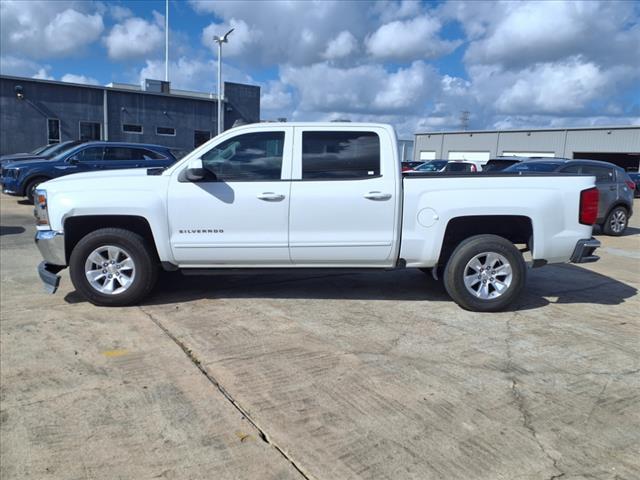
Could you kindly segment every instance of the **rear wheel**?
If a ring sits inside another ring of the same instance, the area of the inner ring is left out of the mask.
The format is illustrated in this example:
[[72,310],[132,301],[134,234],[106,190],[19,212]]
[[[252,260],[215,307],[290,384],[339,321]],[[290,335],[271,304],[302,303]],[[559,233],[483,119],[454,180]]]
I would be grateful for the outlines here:
[[494,235],[478,235],[464,240],[454,251],[447,264],[444,273],[444,284],[447,291],[453,300],[464,309],[481,312],[492,312],[502,310],[516,299],[524,286],[526,278],[526,266],[523,256],[511,242],[501,237]]
[[628,221],[628,214],[626,208],[618,206],[611,211],[607,217],[603,226],[603,230],[605,234],[613,236],[619,236],[623,234],[627,227]]
[[50,179],[43,177],[39,177],[31,180],[27,183],[25,190],[25,194],[30,203],[34,203],[34,197],[35,191],[41,183],[42,183]]
[[137,303],[149,293],[155,284],[158,273],[158,264],[151,250],[142,237],[130,231],[116,228],[105,228],[90,233],[80,240],[72,252],[70,260],[70,274],[74,287],[93,304],[103,306],[123,306]]

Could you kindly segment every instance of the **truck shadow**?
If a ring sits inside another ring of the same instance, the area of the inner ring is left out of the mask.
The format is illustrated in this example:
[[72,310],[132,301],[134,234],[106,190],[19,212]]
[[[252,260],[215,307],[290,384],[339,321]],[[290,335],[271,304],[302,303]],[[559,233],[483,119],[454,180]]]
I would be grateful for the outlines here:
[[[292,272],[273,275],[247,275],[185,276],[178,272],[162,274],[156,288],[142,304],[149,305],[161,305],[203,300],[259,298],[272,299],[333,299],[387,301],[452,301],[447,294],[442,283],[417,270],[405,270],[389,272],[355,273],[299,274]],[[508,311],[519,311],[541,308],[551,303],[617,305],[637,294],[636,288],[611,278],[575,265],[555,265],[529,271],[528,281],[524,292]],[[73,303],[84,301],[74,292],[67,295],[66,301]]]

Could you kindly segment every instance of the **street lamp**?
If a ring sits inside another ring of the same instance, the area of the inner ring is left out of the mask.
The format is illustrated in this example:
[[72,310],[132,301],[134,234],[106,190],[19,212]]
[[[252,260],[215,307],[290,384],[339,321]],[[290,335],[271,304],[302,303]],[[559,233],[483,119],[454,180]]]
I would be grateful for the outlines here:
[[235,30],[232,28],[225,34],[222,37],[216,36],[213,37],[214,41],[218,44],[218,80],[217,103],[217,113],[218,135],[223,132],[222,121],[222,72],[221,74],[222,66],[222,44],[228,42],[228,36]]

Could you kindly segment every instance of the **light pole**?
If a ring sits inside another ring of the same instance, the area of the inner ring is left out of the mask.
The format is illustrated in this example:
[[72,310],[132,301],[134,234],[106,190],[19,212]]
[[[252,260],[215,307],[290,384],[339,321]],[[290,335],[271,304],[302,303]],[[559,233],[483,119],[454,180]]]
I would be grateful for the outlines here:
[[234,29],[232,28],[224,35],[222,37],[216,36],[213,37],[214,41],[218,44],[218,78],[217,101],[217,131],[218,135],[222,133],[223,129],[222,120],[222,100],[223,102],[222,93],[222,44],[228,42],[228,36],[232,33]]

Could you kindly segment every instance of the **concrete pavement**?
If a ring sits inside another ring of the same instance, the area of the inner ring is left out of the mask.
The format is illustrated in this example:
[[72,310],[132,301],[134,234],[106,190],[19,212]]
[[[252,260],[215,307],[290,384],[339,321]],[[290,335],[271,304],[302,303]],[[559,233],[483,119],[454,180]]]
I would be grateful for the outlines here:
[[34,268],[40,260],[33,243],[31,208],[2,195],[0,359],[1,478],[293,478],[548,479],[630,479],[640,477],[640,358],[639,353],[640,219],[634,216],[629,235],[619,238],[603,237],[602,260],[596,264],[551,266],[531,271],[526,292],[514,311],[497,314],[476,314],[460,310],[446,295],[441,285],[418,271],[354,274],[200,277],[166,274],[144,306],[113,309],[93,307],[76,295],[65,272],[61,290],[54,297],[43,294]]

